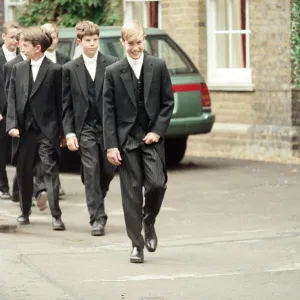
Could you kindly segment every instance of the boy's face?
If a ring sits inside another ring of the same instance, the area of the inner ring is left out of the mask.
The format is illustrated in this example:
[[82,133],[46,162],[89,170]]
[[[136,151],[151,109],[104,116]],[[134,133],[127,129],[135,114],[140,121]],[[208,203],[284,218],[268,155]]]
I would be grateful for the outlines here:
[[7,34],[3,33],[2,35],[2,39],[4,40],[5,45],[8,50],[12,52],[15,51],[16,48],[18,43],[17,42],[16,37],[18,30],[15,28],[11,28],[13,29],[8,29],[8,30]]
[[40,58],[41,54],[41,46],[39,45],[33,46],[33,44],[31,42],[23,40],[21,40],[22,48],[22,52],[25,54],[28,59],[32,59],[34,60],[38,58]]
[[98,51],[99,41],[99,37],[98,35],[94,35],[92,36],[85,36],[81,39],[83,40],[78,39],[78,44],[80,44],[85,55],[91,58],[95,56],[96,52]]
[[122,44],[124,47],[127,53],[132,59],[136,60],[140,58],[144,50],[145,43],[145,39],[142,33],[138,35],[132,37],[127,40],[122,40]]
[[58,36],[56,32],[53,32],[51,35],[52,39],[52,43],[51,45],[47,50],[51,52],[54,51],[57,45],[58,41]]

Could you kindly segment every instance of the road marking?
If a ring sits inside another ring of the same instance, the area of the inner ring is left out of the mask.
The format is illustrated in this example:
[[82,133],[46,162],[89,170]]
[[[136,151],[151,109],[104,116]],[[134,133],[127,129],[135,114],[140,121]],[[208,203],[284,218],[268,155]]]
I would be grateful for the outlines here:
[[269,269],[264,272],[266,272],[270,273],[285,272],[291,271],[300,270],[300,263],[295,263],[294,265],[287,267],[283,267],[275,269]]
[[228,273],[225,273],[207,274],[191,273],[181,274],[165,275],[161,275],[149,274],[137,276],[127,276],[112,280],[100,279],[89,279],[82,281],[85,282],[120,282],[137,281],[158,280],[173,280],[185,278],[206,278],[213,277],[228,276],[241,275],[241,273],[239,272],[232,272]]

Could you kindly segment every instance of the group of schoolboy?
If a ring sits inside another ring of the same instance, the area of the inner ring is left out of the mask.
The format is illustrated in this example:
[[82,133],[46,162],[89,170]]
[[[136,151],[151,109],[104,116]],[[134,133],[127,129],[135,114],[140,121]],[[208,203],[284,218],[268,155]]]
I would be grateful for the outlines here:
[[[121,31],[121,41],[126,53],[123,59],[105,55],[99,51],[99,26],[89,21],[81,21],[76,25],[77,41],[82,47],[82,55],[71,61],[54,50],[58,40],[57,27],[52,24],[48,24],[38,27],[20,29],[13,24],[5,26],[3,36],[4,44],[2,48],[5,58],[15,52],[12,41],[17,37],[20,49],[19,60],[15,58],[13,62],[0,61],[2,74],[1,82],[4,93],[0,108],[1,126],[0,147],[2,153],[2,141],[12,136],[12,161],[16,168],[16,178],[13,189],[19,190],[19,198],[21,214],[18,218],[19,224],[29,224],[33,193],[37,193],[36,182],[42,182],[51,213],[53,230],[65,230],[59,203],[59,193],[60,187],[58,166],[60,147],[67,146],[70,151],[79,151],[82,165],[82,180],[84,184],[88,211],[90,216],[91,234],[95,236],[104,236],[107,219],[104,201],[116,169],[118,167],[121,186],[122,202],[127,233],[132,242],[131,263],[144,263],[144,246],[150,252],[155,252],[157,245],[157,237],[154,224],[162,203],[166,189],[167,177],[164,149],[164,138],[172,115],[174,100],[170,78],[165,62],[161,59],[149,55],[144,51],[146,34],[142,26],[137,21],[131,21],[123,25]],[[7,182],[7,175],[0,179],[0,189],[4,197],[8,192],[8,185],[3,189],[3,179]],[[45,207],[45,198],[36,196],[41,210]]]

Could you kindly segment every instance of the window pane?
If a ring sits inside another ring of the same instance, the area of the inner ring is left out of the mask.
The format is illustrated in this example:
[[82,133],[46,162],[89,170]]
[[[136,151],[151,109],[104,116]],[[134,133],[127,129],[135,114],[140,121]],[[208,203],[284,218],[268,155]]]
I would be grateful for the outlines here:
[[134,2],[136,3],[132,3],[132,14],[134,17],[133,19],[137,20],[140,24],[144,25],[144,3],[142,2]]
[[229,30],[228,17],[227,9],[228,7],[228,0],[217,0],[216,3],[216,29],[219,30]]
[[189,67],[182,58],[177,51],[170,46],[165,40],[160,40],[150,39],[147,44],[149,45],[148,49],[150,50],[151,48],[151,55],[155,55],[164,59],[165,60],[169,70],[171,74],[179,74],[183,73],[192,72],[193,70],[189,68]]
[[70,40],[59,40],[59,42],[57,46],[57,50],[60,52],[64,53],[65,55],[70,56],[71,53],[72,43],[74,41]]
[[[216,0],[216,30],[246,30],[246,0]],[[228,19],[231,15],[231,20]]]
[[102,53],[111,55],[120,58],[125,56],[125,51],[119,38],[100,38],[100,50]]
[[216,67],[219,68],[228,68],[230,67],[229,62],[229,35],[227,34],[218,34],[216,37]]
[[232,5],[232,29],[235,30],[245,30],[246,28],[246,0],[232,0],[233,4]]
[[233,34],[232,37],[232,44],[233,42],[232,51],[232,67],[235,68],[245,68],[246,66],[246,36],[243,34]]
[[126,1],[126,8],[124,18],[125,22],[134,19],[141,23],[144,27],[158,27],[158,13],[159,5],[158,1],[142,1],[136,2],[130,1]]

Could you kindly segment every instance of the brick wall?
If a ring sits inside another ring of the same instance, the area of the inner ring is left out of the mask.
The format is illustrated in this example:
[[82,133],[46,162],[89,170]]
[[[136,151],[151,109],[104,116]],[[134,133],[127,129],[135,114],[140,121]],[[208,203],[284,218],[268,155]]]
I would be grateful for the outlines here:
[[205,16],[206,15],[205,0],[166,0],[162,0],[162,28],[170,34],[174,39],[187,53],[191,58],[198,69],[205,75],[206,71],[206,39]]
[[[225,154],[244,157],[260,155],[289,157],[294,154],[293,149],[299,148],[298,130],[293,121],[300,113],[295,112],[300,106],[300,92],[294,92],[292,98],[291,85],[290,36],[290,2],[285,0],[258,0],[250,1],[251,57],[251,65],[253,73],[253,82],[256,90],[252,92],[231,92],[211,91],[213,110],[216,115],[216,123],[211,134],[203,136],[197,136],[189,139],[190,151],[204,155]],[[179,43],[192,59],[204,77],[206,77],[207,54],[206,35],[206,0],[162,0],[162,7],[163,28]]]

